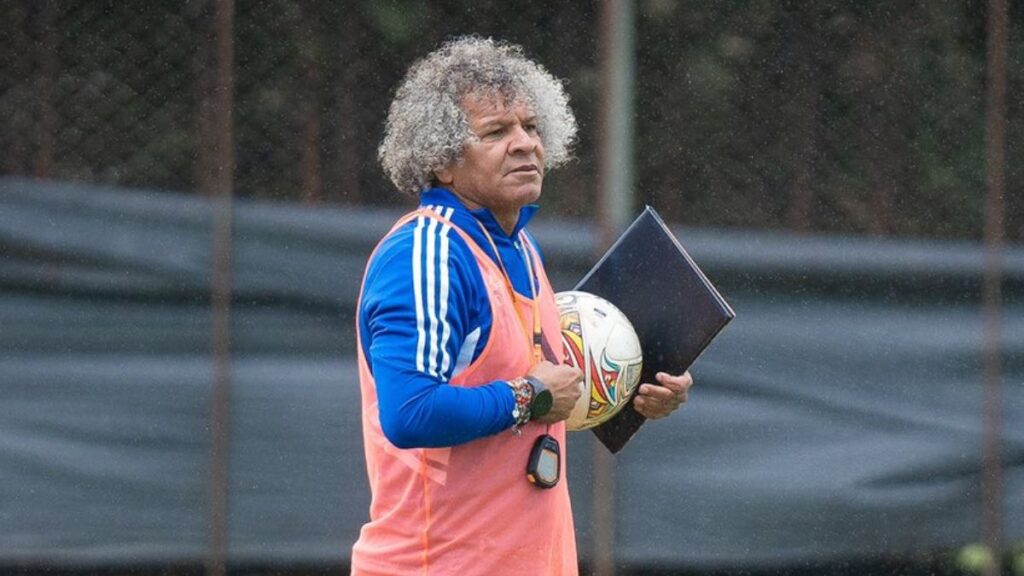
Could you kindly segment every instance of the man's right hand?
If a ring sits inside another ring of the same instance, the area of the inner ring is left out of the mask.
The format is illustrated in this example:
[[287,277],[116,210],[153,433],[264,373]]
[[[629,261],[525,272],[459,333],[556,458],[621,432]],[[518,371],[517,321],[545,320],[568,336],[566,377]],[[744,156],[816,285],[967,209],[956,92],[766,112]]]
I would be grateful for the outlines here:
[[534,366],[527,375],[538,379],[543,382],[552,395],[553,399],[553,405],[550,411],[544,416],[536,419],[535,421],[545,423],[555,423],[567,419],[572,411],[582,391],[583,372],[578,369],[567,365],[557,365],[545,360]]

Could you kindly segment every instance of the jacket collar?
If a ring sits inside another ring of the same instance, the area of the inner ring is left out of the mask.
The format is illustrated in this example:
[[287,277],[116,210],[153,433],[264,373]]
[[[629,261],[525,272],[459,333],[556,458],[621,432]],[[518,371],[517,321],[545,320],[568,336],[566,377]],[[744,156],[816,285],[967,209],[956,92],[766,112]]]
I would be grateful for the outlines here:
[[446,188],[435,187],[424,190],[420,195],[420,206],[441,206],[455,208],[455,214],[463,213],[471,216],[482,224],[489,234],[496,238],[516,238],[521,230],[525,228],[539,208],[537,204],[531,204],[521,207],[517,224],[511,234],[507,234],[501,226],[492,212],[486,208],[469,210],[455,194]]

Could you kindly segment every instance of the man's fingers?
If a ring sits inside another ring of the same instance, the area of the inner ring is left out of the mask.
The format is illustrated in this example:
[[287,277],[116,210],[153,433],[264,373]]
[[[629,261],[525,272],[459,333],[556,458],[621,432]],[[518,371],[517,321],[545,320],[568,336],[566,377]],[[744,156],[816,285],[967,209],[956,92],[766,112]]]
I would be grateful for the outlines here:
[[664,417],[673,412],[676,406],[648,397],[637,397],[634,402],[634,406],[638,413],[650,419],[656,419]]
[[686,392],[684,388],[672,388],[665,386],[661,386],[650,384],[642,384],[639,390],[639,396],[661,401],[668,402],[677,399]]
[[675,376],[663,372],[656,373],[656,378],[660,385],[644,383],[639,387],[634,403],[636,410],[642,415],[648,418],[660,418],[666,416],[674,411],[687,401],[689,389],[694,382],[688,372],[681,375]]
[[668,388],[679,391],[685,391],[693,384],[693,380],[688,371],[681,375],[675,376],[662,372],[656,373],[656,378],[661,385]]

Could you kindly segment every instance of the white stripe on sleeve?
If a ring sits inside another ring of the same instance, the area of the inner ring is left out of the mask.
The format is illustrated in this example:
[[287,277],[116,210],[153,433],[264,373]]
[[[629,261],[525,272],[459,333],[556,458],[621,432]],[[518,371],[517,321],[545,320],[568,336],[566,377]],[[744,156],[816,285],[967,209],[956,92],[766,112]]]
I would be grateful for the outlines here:
[[[451,333],[451,327],[447,317],[448,311],[449,285],[449,268],[448,264],[449,254],[449,240],[448,235],[451,228],[450,224],[443,224],[440,242],[440,317],[442,332],[440,346],[441,357],[440,368],[440,376],[446,376],[451,363],[451,358],[446,347]],[[443,211],[442,215],[445,219],[450,219],[454,209],[449,207]]]
[[421,233],[425,219],[421,215],[417,220],[413,235],[412,266],[412,277],[416,317],[417,334],[416,367],[419,372],[424,371],[424,349],[425,343],[424,314],[421,283],[422,275],[422,263],[421,259],[422,247]]
[[457,358],[457,362],[452,374],[453,378],[467,368],[472,361],[481,333],[481,327],[478,326],[468,334],[462,345]]
[[[447,347],[451,334],[451,326],[447,318],[450,289],[449,267],[450,247],[449,233],[452,227],[434,218],[419,216],[414,233],[413,256],[413,278],[417,325],[416,370],[440,378],[446,378],[452,359]],[[450,218],[454,211],[452,207],[429,206],[445,219]]]
[[425,303],[429,322],[427,334],[429,347],[427,353],[427,373],[437,377],[437,351],[438,341],[437,294],[436,283],[437,269],[437,229],[438,221],[433,218],[429,218],[426,235],[426,256],[425,260],[426,274],[426,299]]

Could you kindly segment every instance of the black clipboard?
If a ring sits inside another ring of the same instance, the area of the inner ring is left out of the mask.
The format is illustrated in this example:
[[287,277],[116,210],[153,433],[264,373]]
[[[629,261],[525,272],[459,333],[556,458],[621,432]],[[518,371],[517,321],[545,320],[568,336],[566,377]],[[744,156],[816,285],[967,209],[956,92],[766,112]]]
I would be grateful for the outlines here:
[[[647,206],[643,213],[632,223],[577,285],[575,289],[600,296],[611,302],[625,314],[638,334],[643,354],[642,382],[656,383],[654,376],[658,370],[680,375],[687,370],[721,330],[735,317],[734,311],[700,269],[652,207]],[[613,454],[619,452],[639,429],[646,419],[635,411],[631,402],[610,420],[592,429],[595,435]]]

